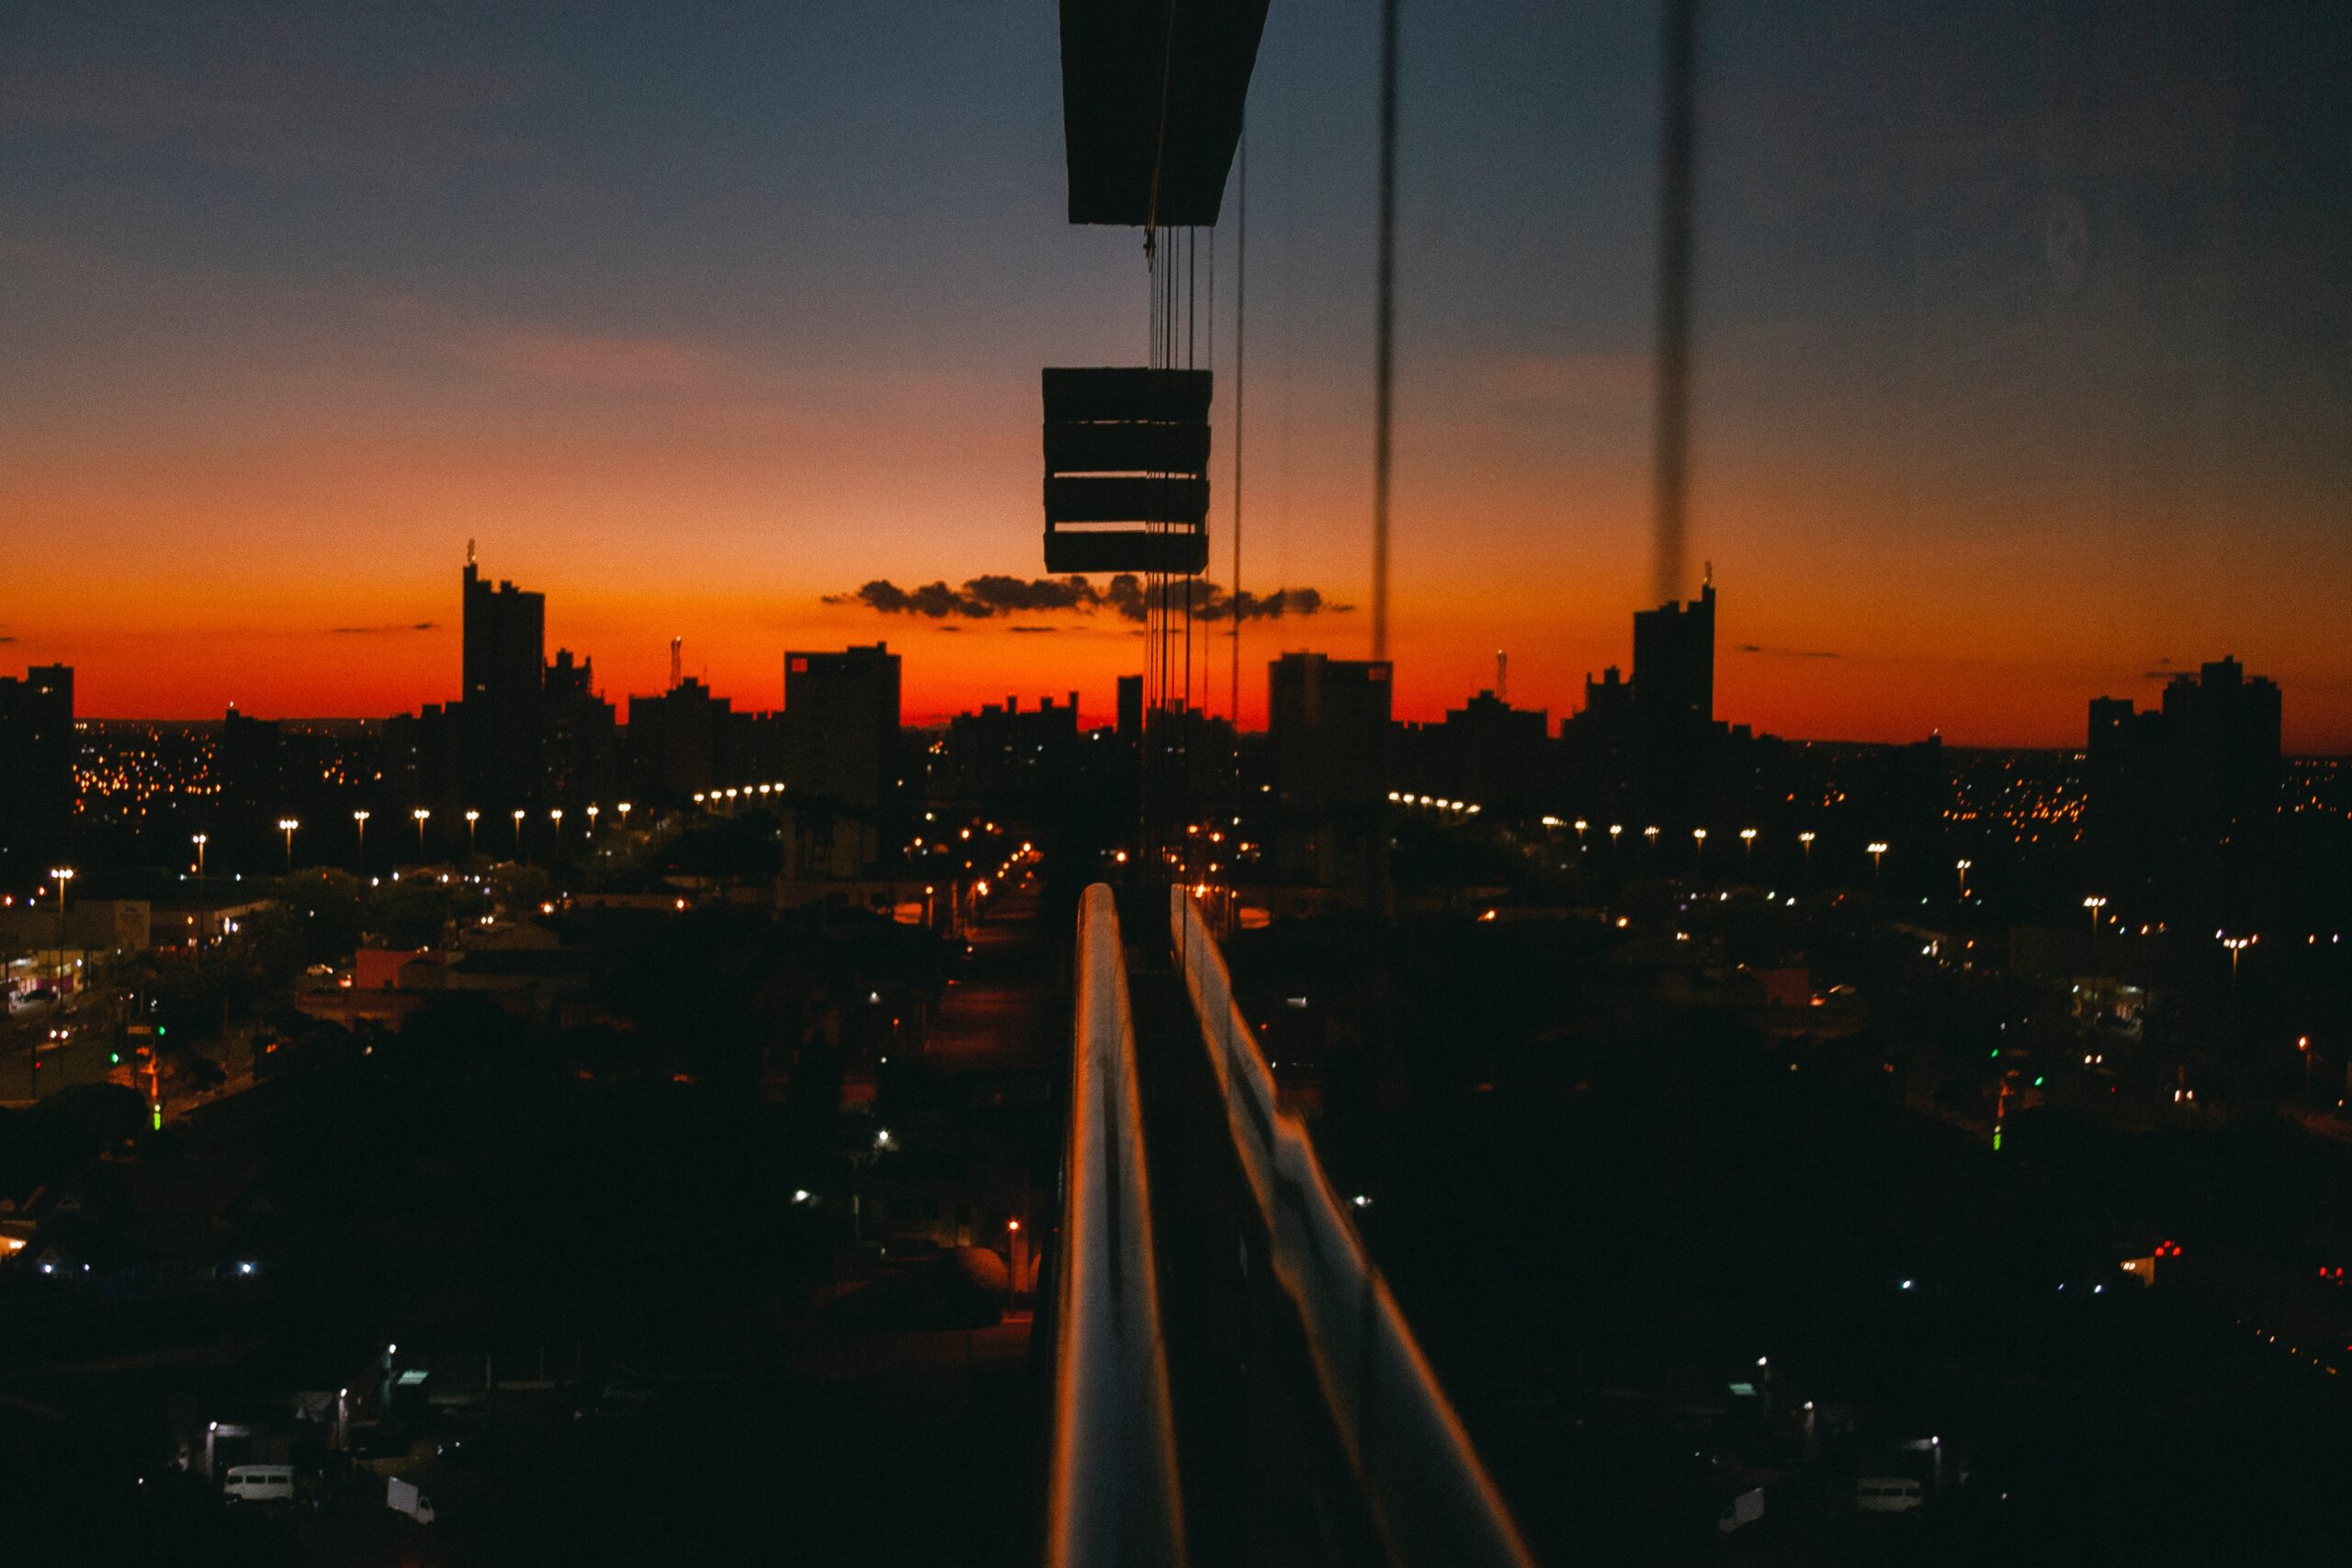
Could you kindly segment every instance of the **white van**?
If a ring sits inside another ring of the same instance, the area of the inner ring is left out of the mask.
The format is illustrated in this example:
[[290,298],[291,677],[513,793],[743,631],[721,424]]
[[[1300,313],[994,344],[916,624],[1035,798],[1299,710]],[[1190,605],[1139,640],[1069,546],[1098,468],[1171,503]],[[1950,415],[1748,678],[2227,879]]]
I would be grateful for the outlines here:
[[231,1467],[227,1472],[223,1488],[225,1497],[232,1502],[293,1502],[294,1495],[294,1469],[289,1465],[250,1464]]
[[1858,1512],[1901,1513],[1923,1506],[1925,1499],[1923,1486],[1919,1481],[1904,1477],[1862,1477],[1855,1483],[1855,1507]]

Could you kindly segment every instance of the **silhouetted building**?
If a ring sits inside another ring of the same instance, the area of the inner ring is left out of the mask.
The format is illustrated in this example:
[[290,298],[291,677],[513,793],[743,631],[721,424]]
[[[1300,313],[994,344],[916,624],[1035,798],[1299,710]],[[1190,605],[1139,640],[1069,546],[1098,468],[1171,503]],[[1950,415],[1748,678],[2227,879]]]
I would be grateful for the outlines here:
[[545,799],[567,806],[616,799],[618,778],[616,726],[614,707],[594,690],[593,660],[575,661],[569,649],[560,649],[544,672],[541,700],[544,726]]
[[689,676],[665,694],[629,697],[627,743],[631,761],[632,791],[645,798],[676,801],[726,782],[719,778],[723,730],[730,712],[728,700],[716,697],[701,682]]
[[378,759],[378,797],[400,811],[421,804],[450,810],[467,806],[462,788],[460,719],[462,705],[426,704],[413,715],[395,715],[383,722]]
[[17,885],[44,875],[50,861],[63,851],[75,799],[74,764],[78,748],[74,715],[74,670],[68,666],[30,667],[24,677],[0,677],[0,875]]
[[1123,739],[1139,741],[1143,732],[1144,719],[1143,676],[1137,673],[1118,676],[1117,680],[1115,720],[1117,735]]
[[1057,705],[1052,696],[1042,696],[1035,709],[1023,710],[1016,695],[954,718],[948,728],[944,785],[948,795],[961,799],[1009,798],[1043,808],[1071,781],[1080,735],[1077,693],[1071,692],[1067,705]]
[[283,728],[279,721],[258,719],[242,714],[232,705],[222,719],[215,764],[218,818],[243,829],[292,809],[288,794]]
[[1679,822],[1701,816],[1708,801],[1708,765],[1713,729],[1713,705],[1715,594],[1710,581],[1696,601],[1674,602],[1634,615],[1632,697],[1638,785],[1655,813]]
[[483,808],[502,808],[535,800],[540,787],[545,597],[501,580],[494,588],[480,577],[470,547],[463,573],[462,695],[463,776],[468,798]]
[[1553,777],[1548,711],[1515,708],[1490,691],[1480,691],[1460,709],[1449,711],[1444,726],[1453,768],[1451,796],[1480,804],[1487,810],[1513,810],[1537,800]]
[[2230,834],[2241,824],[2271,815],[2277,804],[2281,750],[2281,698],[2278,687],[2266,677],[2248,678],[2235,658],[2226,658],[2174,677],[2165,688],[2161,710],[2136,711],[2130,698],[2098,697],[2089,703],[2086,750],[2089,830],[2107,848],[2131,848],[2186,840],[2207,842]]
[[1275,792],[1286,801],[1306,806],[1375,798],[1392,786],[1385,777],[1392,697],[1392,665],[1386,660],[1339,660],[1313,651],[1283,654],[1269,666],[1269,734]]
[[896,797],[898,784],[901,660],[879,643],[834,652],[789,651],[785,658],[784,780],[793,790],[872,809]]

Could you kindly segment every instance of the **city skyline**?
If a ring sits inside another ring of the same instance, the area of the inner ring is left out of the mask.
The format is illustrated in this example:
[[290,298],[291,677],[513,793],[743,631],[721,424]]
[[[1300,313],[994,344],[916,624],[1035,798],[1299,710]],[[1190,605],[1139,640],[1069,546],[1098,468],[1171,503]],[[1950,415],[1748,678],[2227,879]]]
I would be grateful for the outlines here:
[[[0,634],[12,663],[75,665],[92,716],[375,715],[449,698],[455,635],[441,573],[469,536],[559,603],[549,638],[594,652],[611,692],[656,690],[673,636],[718,692],[769,704],[782,648],[891,640],[910,656],[909,714],[936,719],[1011,691],[1067,691],[1107,710],[1134,641],[1107,617],[962,626],[825,602],[865,584],[1036,576],[1035,367],[1125,360],[1142,274],[1131,235],[1063,226],[1050,15],[1004,7],[906,18],[898,71],[857,71],[873,17],[707,29],[309,18],[116,31],[46,17],[5,45],[6,335],[18,370],[0,389],[0,508],[17,547]],[[2352,670],[2331,627],[2352,555],[2335,504],[2348,480],[2340,331],[2351,294],[2326,243],[2342,142],[2309,130],[2344,113],[2292,48],[2292,21],[2171,0],[2098,99],[2020,107],[2001,83],[2070,80],[2092,47],[2066,33],[1907,14],[1830,30],[1851,72],[1806,70],[1826,17],[1727,19],[1708,38],[1700,188],[1690,558],[1713,558],[1726,588],[1719,705],[1790,737],[2066,745],[2089,695],[2139,691],[2226,651],[2282,682],[2290,750],[2352,750]],[[1394,643],[1399,715],[1434,718],[1509,651],[1521,700],[1567,713],[1586,674],[1623,660],[1623,615],[1646,604],[1655,28],[1649,17],[1464,16],[1415,7],[1404,22]],[[1336,5],[1276,10],[1253,90],[1248,589],[1310,588],[1351,611],[1250,632],[1248,663],[1303,646],[1359,657],[1369,644],[1372,29]],[[1218,398],[1209,576],[1225,582],[1231,400]],[[2156,133],[2178,104],[2222,106],[2236,134],[2211,144]],[[1214,362],[1230,367],[1234,235],[1224,231]]]

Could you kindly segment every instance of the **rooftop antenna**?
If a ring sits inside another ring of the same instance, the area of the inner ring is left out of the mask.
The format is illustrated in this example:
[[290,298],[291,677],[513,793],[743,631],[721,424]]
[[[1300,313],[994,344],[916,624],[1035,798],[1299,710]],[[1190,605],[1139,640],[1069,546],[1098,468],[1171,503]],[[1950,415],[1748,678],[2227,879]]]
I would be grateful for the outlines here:
[[1496,653],[1496,682],[1495,694],[1499,701],[1508,704],[1508,655],[1506,650],[1498,649]]
[[675,692],[682,684],[682,637],[673,637],[671,642],[669,671],[669,689]]
[[476,543],[474,539],[469,538],[466,548],[466,564],[469,567],[476,564]]

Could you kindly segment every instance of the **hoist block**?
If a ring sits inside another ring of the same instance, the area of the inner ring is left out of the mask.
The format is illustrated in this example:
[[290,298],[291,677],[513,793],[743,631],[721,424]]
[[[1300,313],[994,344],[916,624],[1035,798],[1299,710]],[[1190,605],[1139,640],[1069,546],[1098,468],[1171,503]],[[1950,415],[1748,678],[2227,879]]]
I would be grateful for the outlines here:
[[1046,570],[1055,572],[1198,572],[1206,567],[1212,377],[1209,371],[1141,368],[1046,368],[1043,373]]

